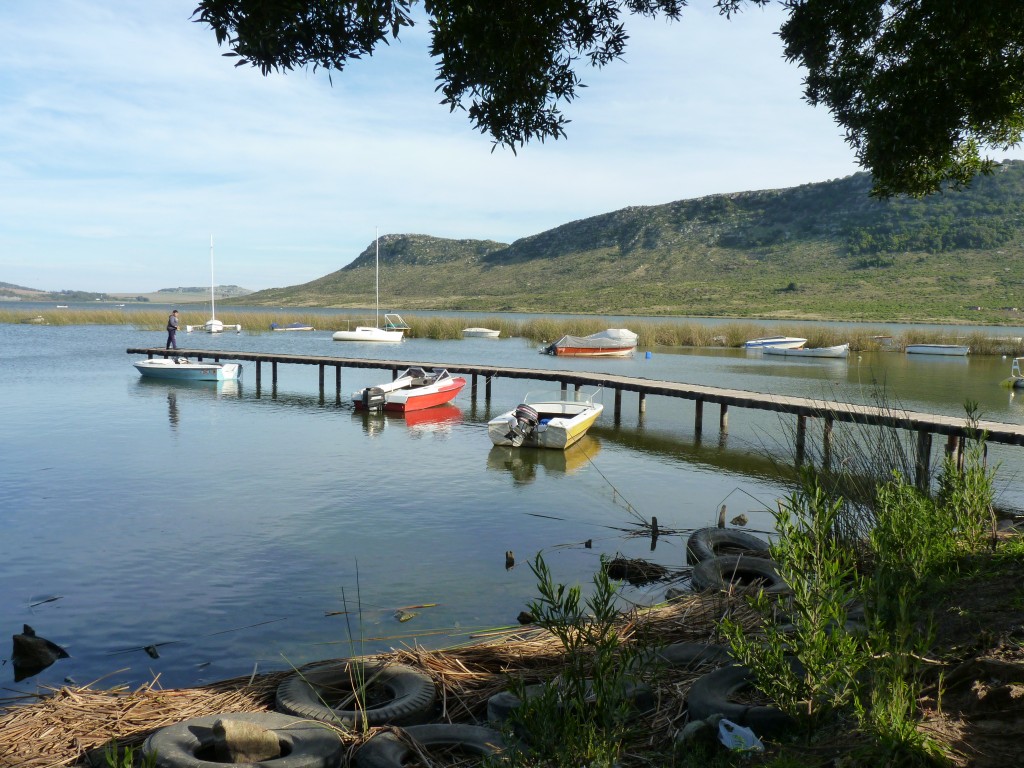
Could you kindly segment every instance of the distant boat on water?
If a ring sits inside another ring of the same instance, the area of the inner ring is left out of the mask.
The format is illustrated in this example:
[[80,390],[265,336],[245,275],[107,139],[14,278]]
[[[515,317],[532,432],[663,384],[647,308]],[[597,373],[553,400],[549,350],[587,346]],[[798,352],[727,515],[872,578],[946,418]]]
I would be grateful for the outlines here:
[[186,325],[186,332],[190,333],[194,330],[203,330],[208,333],[220,333],[227,329],[232,329],[237,332],[241,332],[241,324],[226,325],[215,317],[215,290],[214,267],[214,242],[212,234],[210,240],[210,260],[211,282],[211,318],[202,327],[198,326]]

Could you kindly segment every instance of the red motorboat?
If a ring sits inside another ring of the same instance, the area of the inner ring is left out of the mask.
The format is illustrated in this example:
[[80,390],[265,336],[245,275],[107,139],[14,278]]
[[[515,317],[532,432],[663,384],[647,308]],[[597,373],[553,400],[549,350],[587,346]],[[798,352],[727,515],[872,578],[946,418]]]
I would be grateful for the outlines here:
[[433,369],[429,372],[419,367],[412,367],[405,371],[391,382],[372,387],[368,387],[353,393],[352,398],[356,410],[384,410],[404,413],[432,407],[448,403],[456,397],[467,382],[463,377],[452,377],[446,369]]

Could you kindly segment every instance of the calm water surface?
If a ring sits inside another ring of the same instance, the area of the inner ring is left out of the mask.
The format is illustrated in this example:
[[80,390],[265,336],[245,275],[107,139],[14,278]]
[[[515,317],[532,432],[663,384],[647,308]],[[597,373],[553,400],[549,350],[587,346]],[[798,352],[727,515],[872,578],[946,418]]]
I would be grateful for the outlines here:
[[[520,401],[532,384],[519,380],[495,380],[490,402],[472,402],[467,387],[453,405],[406,418],[354,413],[345,395],[388,376],[386,372],[343,370],[343,400],[318,394],[316,367],[281,366],[275,391],[264,368],[264,387],[257,393],[252,363],[237,383],[189,385],[142,380],[125,348],[162,345],[164,335],[125,327],[0,325],[0,631],[15,635],[25,623],[68,650],[70,657],[15,685],[9,647],[0,648],[2,686],[22,690],[64,682],[141,685],[156,676],[169,688],[417,642],[434,647],[465,641],[483,629],[510,624],[537,591],[526,561],[542,551],[559,581],[588,583],[603,554],[647,558],[675,568],[683,563],[683,535],[665,535],[652,552],[650,539],[635,535],[638,516],[679,532],[713,523],[723,503],[732,515],[747,512],[753,529],[768,530],[773,501],[787,492],[770,456],[786,454],[787,424],[774,415],[731,408],[729,435],[718,435],[716,412],[706,414],[703,440],[693,436],[693,403],[651,396],[641,417],[635,395],[624,393],[622,420],[612,419],[613,393],[605,395],[606,413],[578,449],[563,453],[491,448],[484,424]],[[765,392],[871,403],[878,392],[907,409],[961,415],[965,399],[977,400],[985,418],[1016,423],[1024,421],[1024,403],[998,383],[1008,375],[1009,361],[996,358],[940,359],[879,352],[844,361],[789,361],[732,350],[655,349],[624,360],[575,360],[538,355],[536,345],[523,339],[408,340],[399,345],[341,344],[317,333],[178,334],[182,347],[594,370]],[[1024,508],[1021,451],[993,446],[1002,506]],[[648,604],[663,597],[664,585],[625,589],[627,598]],[[505,551],[514,551],[518,565],[506,570]],[[400,623],[398,609],[417,615]]]

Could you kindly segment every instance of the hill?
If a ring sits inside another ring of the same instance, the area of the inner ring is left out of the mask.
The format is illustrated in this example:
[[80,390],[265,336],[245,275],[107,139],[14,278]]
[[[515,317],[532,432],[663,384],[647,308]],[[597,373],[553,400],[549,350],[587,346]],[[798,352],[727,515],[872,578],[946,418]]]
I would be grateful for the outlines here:
[[[480,240],[450,240],[423,235],[385,235],[380,238],[380,288],[383,308],[406,310],[514,311],[908,321],[1017,323],[1024,271],[1024,161],[1006,161],[990,176],[978,178],[970,188],[919,199],[877,200],[869,197],[870,177],[864,174],[786,189],[723,194],[653,206],[632,207],[572,222],[509,244]],[[248,294],[245,305],[368,307],[374,302],[374,246],[372,242],[350,265],[309,283]]]

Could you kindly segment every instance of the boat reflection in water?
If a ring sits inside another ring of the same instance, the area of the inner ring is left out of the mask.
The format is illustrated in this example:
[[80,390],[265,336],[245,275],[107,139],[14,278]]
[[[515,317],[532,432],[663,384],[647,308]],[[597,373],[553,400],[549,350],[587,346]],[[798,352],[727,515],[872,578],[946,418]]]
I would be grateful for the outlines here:
[[588,434],[564,451],[553,451],[541,448],[514,448],[510,446],[493,446],[487,456],[487,470],[492,471],[505,471],[510,473],[515,484],[529,484],[536,478],[538,465],[544,468],[545,473],[570,474],[585,468],[601,449],[601,441],[592,435]]
[[413,438],[428,434],[448,434],[452,426],[462,421],[462,410],[457,406],[449,404],[404,413],[389,411],[381,411],[353,410],[353,420],[360,421],[366,435],[376,436],[389,426],[405,426]]

